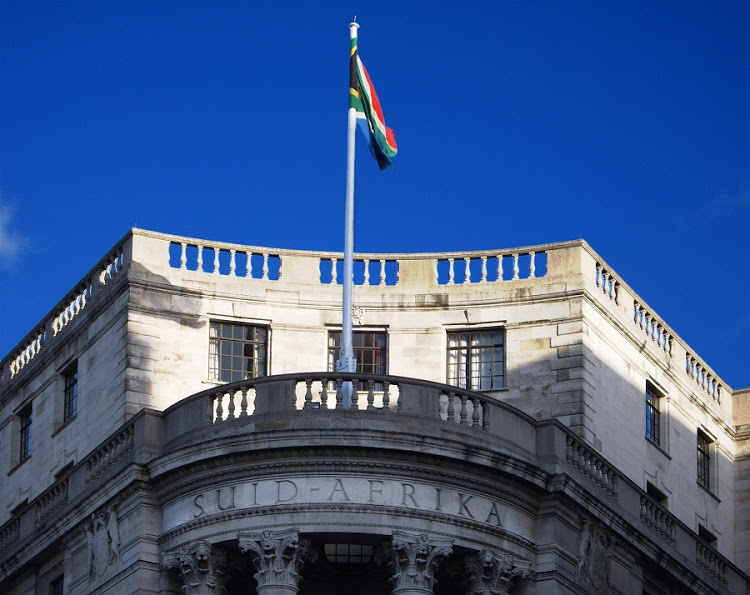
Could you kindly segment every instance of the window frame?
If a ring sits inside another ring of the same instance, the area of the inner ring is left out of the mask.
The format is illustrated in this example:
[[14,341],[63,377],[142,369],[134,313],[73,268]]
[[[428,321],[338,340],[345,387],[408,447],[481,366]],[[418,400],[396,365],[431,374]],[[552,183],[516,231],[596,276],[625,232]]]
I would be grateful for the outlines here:
[[63,418],[62,423],[65,424],[77,417],[78,391],[78,364],[76,360],[62,372],[63,381]]
[[[485,391],[503,390],[507,387],[506,378],[507,354],[507,334],[505,326],[499,326],[460,328],[447,330],[446,339],[446,383],[466,390]],[[490,349],[492,354],[489,363],[490,371],[489,375],[481,373],[482,366],[487,364],[481,358],[481,350]],[[485,333],[492,333],[490,343],[480,343],[472,346],[474,336],[480,336]],[[495,360],[495,351],[501,349],[502,356],[500,360]],[[469,335],[466,345],[462,345],[461,335]],[[458,340],[457,346],[451,346],[451,339],[454,335]],[[489,387],[483,386],[482,379],[489,379]],[[476,362],[473,356],[479,351],[480,359]],[[466,352],[464,362],[460,361],[462,351]],[[458,354],[455,362],[451,361],[452,354]],[[475,377],[474,371],[480,371],[479,375]],[[499,375],[496,365],[499,364]],[[462,368],[465,374],[461,375]],[[500,337],[500,343],[496,337]],[[478,380],[475,387],[475,380]]]
[[[378,329],[357,329],[352,331],[352,340],[354,356],[357,362],[357,374],[376,374],[387,375],[389,364],[389,337],[386,329],[380,328]],[[340,357],[343,334],[342,329],[329,329],[327,336],[327,371],[336,372],[336,363]],[[373,345],[358,345],[357,339],[368,336],[374,337],[378,335],[382,335],[383,346]],[[361,356],[367,352],[371,357],[365,358]],[[338,346],[333,337],[338,336]],[[383,361],[378,362],[378,354]],[[364,369],[366,365],[369,369]]]
[[30,403],[18,412],[19,429],[18,433],[19,439],[19,465],[32,457],[33,419],[33,413],[32,404]]
[[664,426],[662,422],[663,394],[655,388],[653,384],[647,381],[645,395],[645,438],[657,446],[663,449],[663,433]]
[[[209,320],[208,367],[208,381],[222,384],[267,376],[269,368],[270,342],[270,325],[253,322],[218,320]],[[235,329],[243,329],[251,332],[250,338],[244,337],[235,337]],[[238,368],[233,367],[237,359],[243,360],[243,366]],[[245,370],[244,365],[252,361],[252,370]],[[231,327],[230,337],[224,334],[225,327]],[[224,358],[229,358],[230,367],[224,367]],[[249,345],[251,349],[251,355],[246,354],[246,349]],[[240,345],[239,353],[235,353],[235,348]],[[230,352],[224,351],[227,346]],[[217,335],[213,336],[215,328]],[[260,350],[261,357],[257,356]]]
[[699,428],[697,431],[697,481],[698,485],[709,491],[712,491],[712,483],[713,473],[711,468],[712,460],[712,453],[714,441],[708,434]]

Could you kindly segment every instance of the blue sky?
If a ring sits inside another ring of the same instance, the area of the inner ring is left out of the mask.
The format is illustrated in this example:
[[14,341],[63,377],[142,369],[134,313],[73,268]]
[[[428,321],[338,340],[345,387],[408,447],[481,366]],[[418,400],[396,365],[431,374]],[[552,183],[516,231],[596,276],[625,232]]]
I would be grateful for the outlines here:
[[502,248],[584,238],[732,388],[750,386],[750,247],[750,4],[745,1],[600,3],[571,1],[417,2],[320,2],[294,3],[123,1],[29,2],[5,0],[0,6],[0,353],[7,354],[130,227],[254,245],[317,250],[343,250],[349,20],[358,15],[360,53],[378,89],[388,124],[396,130],[399,147],[395,171],[380,173],[361,142],[358,147],[356,251],[413,252]]

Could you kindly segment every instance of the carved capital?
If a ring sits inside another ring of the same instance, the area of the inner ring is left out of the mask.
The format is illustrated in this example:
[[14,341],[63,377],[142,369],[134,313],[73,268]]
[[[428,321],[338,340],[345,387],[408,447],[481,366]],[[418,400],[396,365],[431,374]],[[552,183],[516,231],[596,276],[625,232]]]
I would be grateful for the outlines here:
[[226,553],[207,542],[201,540],[163,554],[163,566],[168,569],[177,568],[181,573],[183,580],[183,591],[188,595],[209,595],[223,592],[224,570],[227,560]]
[[390,544],[386,548],[386,559],[389,566],[394,573],[390,580],[394,586],[392,595],[409,595],[421,593],[432,594],[435,581],[434,574],[444,558],[451,555],[453,540],[444,538],[431,538],[425,534],[412,534],[395,531]]
[[297,593],[299,590],[300,574],[305,561],[314,555],[311,549],[309,540],[300,537],[299,530],[294,529],[275,532],[265,531],[259,534],[242,533],[238,534],[240,550],[250,555],[258,571],[254,576],[258,584],[258,592],[267,591]]
[[529,576],[530,561],[518,558],[508,553],[499,553],[489,549],[484,549],[477,553],[466,557],[465,562],[465,568],[467,579],[469,584],[468,595],[506,595],[515,580],[521,578],[525,578]]

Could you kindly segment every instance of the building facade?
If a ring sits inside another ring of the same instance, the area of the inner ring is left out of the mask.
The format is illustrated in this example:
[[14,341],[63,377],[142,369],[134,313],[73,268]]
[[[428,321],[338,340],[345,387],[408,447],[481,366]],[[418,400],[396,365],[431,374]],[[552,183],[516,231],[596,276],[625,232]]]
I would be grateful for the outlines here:
[[[749,390],[733,390],[583,241],[473,253],[356,255],[353,317],[357,374],[333,373],[341,341],[341,255],[249,247],[134,230],[130,231],[2,362],[0,446],[4,454],[0,494],[0,593],[248,593],[277,594],[716,593],[747,593],[750,564],[750,421]],[[342,395],[352,389],[354,405],[345,410]]]

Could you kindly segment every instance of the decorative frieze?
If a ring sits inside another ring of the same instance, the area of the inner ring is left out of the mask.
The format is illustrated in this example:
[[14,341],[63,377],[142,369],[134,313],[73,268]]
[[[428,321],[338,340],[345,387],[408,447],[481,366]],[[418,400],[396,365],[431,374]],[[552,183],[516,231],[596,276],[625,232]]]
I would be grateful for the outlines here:
[[434,576],[441,562],[452,553],[453,540],[445,538],[431,538],[426,534],[412,534],[404,532],[395,531],[392,536],[391,542],[386,548],[386,561],[394,574],[390,579],[394,587],[392,591],[393,595],[407,595],[432,594],[434,585],[436,581]]
[[226,553],[205,541],[201,540],[163,554],[163,566],[168,569],[175,568],[180,571],[184,583],[183,590],[186,595],[207,595],[224,592],[223,586],[224,580],[224,571],[227,560]]
[[264,531],[259,534],[242,533],[238,534],[240,550],[249,554],[258,571],[254,576],[257,582],[259,595],[264,593],[276,595],[298,593],[301,579],[300,573],[304,563],[315,555],[308,539],[300,537],[299,530],[294,528],[276,532]]
[[484,549],[477,553],[466,557],[465,562],[465,571],[469,587],[466,595],[506,595],[514,582],[529,576],[530,561],[518,558],[508,553],[498,553],[489,549]]

